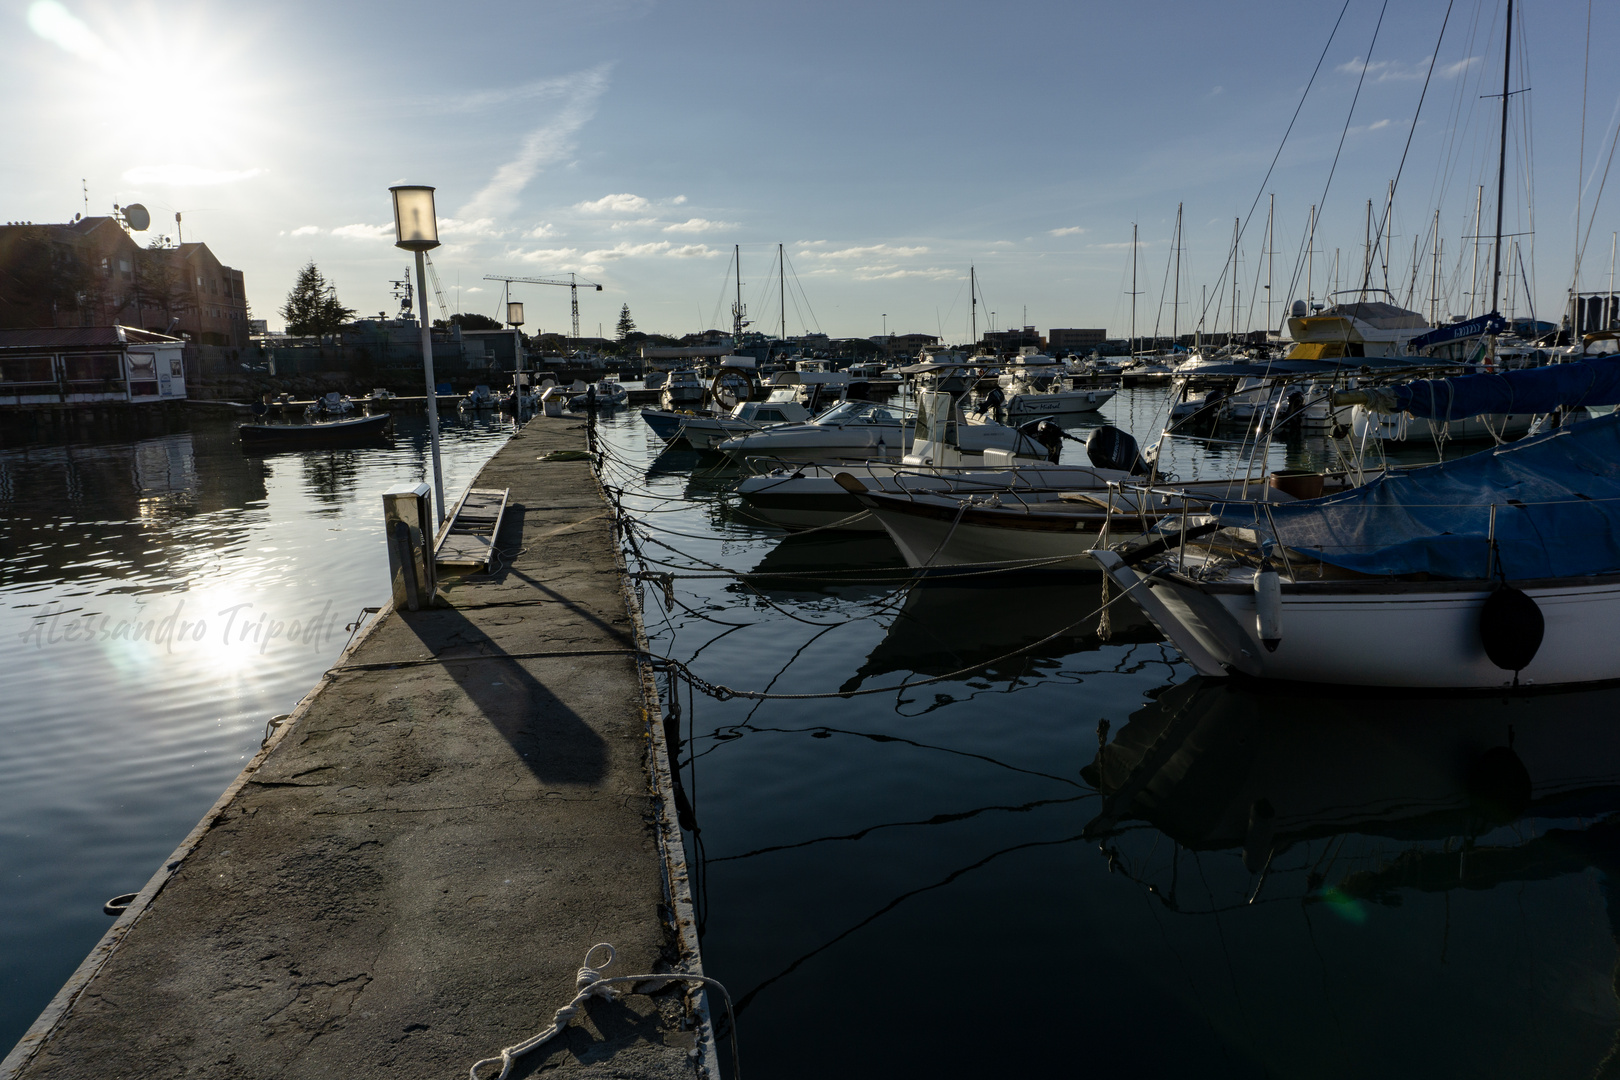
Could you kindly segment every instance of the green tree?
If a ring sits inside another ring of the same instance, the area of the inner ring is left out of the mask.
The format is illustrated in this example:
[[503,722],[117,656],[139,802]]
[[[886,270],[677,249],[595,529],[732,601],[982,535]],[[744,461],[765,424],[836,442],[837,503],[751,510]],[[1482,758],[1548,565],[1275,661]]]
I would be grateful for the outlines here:
[[335,288],[318,270],[312,260],[300,271],[297,281],[279,312],[286,321],[287,334],[298,336],[313,336],[334,333],[355,314],[354,310],[344,306],[336,299]]
[[627,302],[622,307],[616,328],[618,340],[622,342],[628,338],[636,329],[636,324],[632,318]]

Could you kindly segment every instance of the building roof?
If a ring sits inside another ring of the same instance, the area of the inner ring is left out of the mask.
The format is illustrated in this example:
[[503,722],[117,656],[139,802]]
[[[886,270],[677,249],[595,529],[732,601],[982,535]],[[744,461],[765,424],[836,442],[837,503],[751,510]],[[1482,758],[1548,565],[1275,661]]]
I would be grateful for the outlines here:
[[71,348],[117,347],[124,344],[158,344],[162,343],[185,344],[181,339],[132,327],[114,326],[18,328],[0,329],[0,349],[27,349],[31,350]]

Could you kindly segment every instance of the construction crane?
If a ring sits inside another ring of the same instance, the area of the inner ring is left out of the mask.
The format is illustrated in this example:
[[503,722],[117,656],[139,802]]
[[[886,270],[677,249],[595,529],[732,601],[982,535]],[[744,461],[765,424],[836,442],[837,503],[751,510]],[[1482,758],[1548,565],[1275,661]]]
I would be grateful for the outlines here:
[[577,279],[575,274],[570,273],[567,280],[530,277],[519,277],[492,275],[485,275],[485,280],[500,281],[505,284],[508,296],[512,282],[569,287],[571,294],[571,303],[573,338],[576,342],[580,337],[579,307],[576,289],[581,286],[592,287],[597,291],[603,291],[603,285]]
[[[453,316],[446,300],[439,278],[430,258],[424,253],[425,268],[434,291],[436,299],[447,325]],[[427,319],[427,312],[423,312],[423,319]]]

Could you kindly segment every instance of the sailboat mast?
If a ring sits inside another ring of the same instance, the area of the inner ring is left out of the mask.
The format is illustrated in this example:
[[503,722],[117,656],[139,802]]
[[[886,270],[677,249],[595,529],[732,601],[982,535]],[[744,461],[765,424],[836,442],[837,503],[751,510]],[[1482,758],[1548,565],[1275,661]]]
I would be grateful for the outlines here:
[[1307,315],[1311,312],[1314,301],[1314,233],[1316,221],[1316,207],[1314,203],[1310,208],[1308,227],[1307,258]]
[[1366,300],[1366,292],[1370,282],[1370,274],[1372,263],[1372,235],[1371,231],[1372,219],[1372,202],[1369,198],[1367,202],[1364,230],[1364,269],[1360,293],[1357,300]]
[[785,341],[786,334],[785,303],[785,272],[784,245],[779,242],[779,303],[781,307],[781,331],[778,339]]
[[1179,314],[1179,287],[1183,204],[1178,202],[1178,210],[1176,226],[1175,277],[1173,297],[1173,323],[1172,342],[1173,346],[1179,344],[1178,318]]
[[1469,318],[1473,318],[1478,289],[1478,271],[1480,228],[1482,217],[1482,207],[1483,185],[1479,185],[1476,194],[1476,221],[1473,233],[1473,254],[1468,314]]
[[1231,258],[1232,266],[1232,304],[1227,345],[1231,346],[1235,337],[1236,321],[1236,315],[1238,308],[1238,285],[1239,281],[1238,250],[1240,231],[1240,218],[1234,218],[1234,235]]
[[1132,260],[1132,290],[1130,352],[1133,358],[1136,354],[1136,306],[1137,284],[1137,238],[1138,226],[1133,221]]
[[977,305],[976,272],[974,267],[970,263],[970,298],[971,302],[970,329],[971,342],[970,348],[976,348],[978,340],[976,326],[976,309]]
[[1506,35],[1505,40],[1500,143],[1499,148],[1498,197],[1497,201],[1491,312],[1497,312],[1501,271],[1501,245],[1505,187],[1505,160],[1509,104],[1509,85],[1513,20],[1513,0],[1507,0]]
[[1266,306],[1268,326],[1268,336],[1271,329],[1277,328],[1273,319],[1272,310],[1274,276],[1274,237],[1273,233],[1275,197],[1272,193],[1269,198],[1267,233],[1267,297]]
[[1431,262],[1431,295],[1430,302],[1431,312],[1429,321],[1432,326],[1438,326],[1438,275],[1441,256],[1441,247],[1439,210],[1436,208],[1434,218],[1434,244]]

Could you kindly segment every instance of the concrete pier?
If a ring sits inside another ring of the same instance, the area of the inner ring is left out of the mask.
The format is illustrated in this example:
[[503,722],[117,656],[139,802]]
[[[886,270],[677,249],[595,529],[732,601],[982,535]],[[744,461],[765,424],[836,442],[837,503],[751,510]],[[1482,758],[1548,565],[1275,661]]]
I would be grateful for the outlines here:
[[[476,486],[511,488],[510,512],[497,545],[509,558],[491,574],[441,586],[446,606],[413,614],[387,608],[305,699],[138,896],[3,1064],[0,1078],[464,1076],[472,1063],[539,1031],[573,995],[575,974],[591,944],[612,942],[619,959],[605,975],[701,970],[651,673],[631,655],[641,637],[600,490],[586,462],[537,460],[552,451],[585,448],[580,420],[539,418],[517,433],[476,478]],[[713,1068],[705,998],[673,984],[653,995],[590,1001],[562,1035],[521,1060],[513,1076],[695,1077]]]

